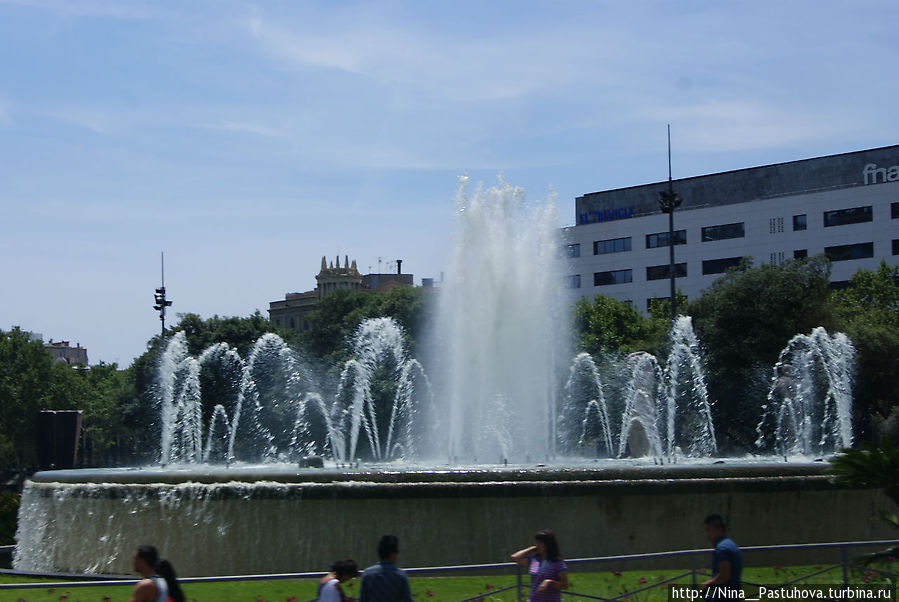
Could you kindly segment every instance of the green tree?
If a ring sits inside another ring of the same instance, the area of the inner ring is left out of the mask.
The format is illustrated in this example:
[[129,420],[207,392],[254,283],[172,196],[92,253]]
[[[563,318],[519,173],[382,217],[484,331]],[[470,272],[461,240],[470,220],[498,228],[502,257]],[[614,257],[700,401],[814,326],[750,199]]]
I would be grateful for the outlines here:
[[595,356],[611,353],[628,353],[636,351],[646,351],[657,354],[665,339],[669,326],[667,317],[660,318],[653,313],[649,318],[645,317],[631,304],[600,294],[591,299],[583,298],[575,303],[573,310],[573,326],[575,342],[579,351],[585,351]]
[[856,363],[857,369],[854,390],[854,421],[857,435],[877,440],[877,430],[899,442],[899,380],[895,377],[899,372],[899,267],[881,263],[877,270],[859,270],[853,275],[847,288],[833,293],[832,300],[840,326],[854,343],[857,353]]
[[338,290],[325,296],[317,302],[315,309],[307,316],[311,329],[301,334],[301,348],[317,359],[330,366],[342,365],[351,356],[350,339],[364,318],[393,317],[404,330],[408,352],[414,356],[427,317],[432,309],[433,294],[425,289],[406,286],[397,286],[380,295],[356,291]]
[[756,436],[755,430],[770,382],[771,368],[778,358],[780,352],[794,335],[809,332],[818,325],[833,330],[835,319],[832,306],[828,301],[830,265],[823,255],[805,260],[789,261],[777,266],[765,264],[754,268],[748,260],[738,268],[731,269],[704,291],[703,295],[689,305],[688,312],[692,315],[695,329],[706,350],[708,390],[715,403],[713,413],[721,451],[750,451]]
[[184,331],[187,340],[189,353],[197,355],[210,345],[222,342],[236,348],[241,357],[246,357],[256,340],[265,333],[275,333],[287,342],[297,344],[298,338],[292,331],[281,329],[257,310],[250,317],[220,317],[216,315],[205,319],[194,313],[179,314],[179,322],[169,330],[172,334],[178,331]]
[[41,341],[31,341],[28,333],[14,327],[10,332],[0,332],[0,465],[20,469],[36,464],[36,415],[43,408],[44,398],[47,393],[52,371],[51,360]]

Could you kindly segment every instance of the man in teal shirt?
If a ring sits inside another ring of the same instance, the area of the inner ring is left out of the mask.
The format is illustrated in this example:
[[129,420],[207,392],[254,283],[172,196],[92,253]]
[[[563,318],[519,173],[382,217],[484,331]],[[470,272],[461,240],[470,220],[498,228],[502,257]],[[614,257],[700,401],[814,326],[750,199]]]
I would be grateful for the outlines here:
[[367,568],[362,574],[359,602],[413,602],[408,581],[404,571],[396,566],[396,561],[399,551],[398,540],[396,536],[386,535],[380,539],[378,546],[379,563]]
[[742,568],[742,555],[737,545],[727,535],[725,522],[721,515],[715,514],[709,514],[704,521],[706,536],[714,546],[711,570],[713,577],[701,584],[701,588],[704,592],[707,599],[721,599],[726,598],[724,590],[736,590],[740,588]]

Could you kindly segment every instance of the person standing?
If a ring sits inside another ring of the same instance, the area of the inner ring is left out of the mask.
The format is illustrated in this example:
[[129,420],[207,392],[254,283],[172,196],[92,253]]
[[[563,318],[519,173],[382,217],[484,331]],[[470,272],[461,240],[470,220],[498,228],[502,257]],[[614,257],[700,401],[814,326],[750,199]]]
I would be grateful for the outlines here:
[[169,594],[168,586],[165,579],[157,574],[156,568],[159,558],[157,549],[151,545],[141,545],[132,553],[132,563],[134,570],[143,577],[134,587],[132,595],[129,602],[167,602]]
[[378,544],[378,554],[380,561],[376,564],[365,569],[362,575],[359,602],[413,602],[408,581],[404,571],[395,565],[399,552],[398,537],[391,535],[383,535]]
[[319,602],[350,602],[356,599],[345,595],[340,585],[345,582],[356,577],[359,573],[357,565],[354,560],[348,559],[335,562],[331,568],[331,572],[324,576],[320,581],[318,592],[318,598]]
[[714,546],[711,570],[713,577],[702,583],[701,588],[705,593],[707,599],[724,598],[723,589],[732,590],[739,589],[741,584],[742,562],[741,551],[732,539],[726,534],[726,524],[722,516],[715,514],[709,514],[704,521],[706,537]]
[[513,562],[528,568],[531,582],[530,594],[528,598],[529,602],[558,602],[562,599],[560,591],[568,588],[568,579],[567,566],[561,556],[557,540],[553,532],[549,530],[542,530],[535,534],[535,544],[512,554],[511,558]]
[[163,558],[157,561],[155,565],[156,574],[164,578],[168,591],[168,602],[185,602],[185,596],[177,579],[177,576],[171,563],[167,560]]

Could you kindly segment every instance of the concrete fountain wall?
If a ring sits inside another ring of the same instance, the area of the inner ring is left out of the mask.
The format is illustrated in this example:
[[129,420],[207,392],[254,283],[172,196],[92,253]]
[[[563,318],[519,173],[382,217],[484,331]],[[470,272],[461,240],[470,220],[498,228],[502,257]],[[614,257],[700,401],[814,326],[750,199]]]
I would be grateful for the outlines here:
[[535,530],[549,527],[558,533],[564,554],[570,558],[706,547],[700,522],[708,512],[719,512],[731,518],[733,536],[743,546],[887,538],[894,535],[873,516],[890,503],[879,491],[843,489],[831,484],[821,464],[646,466],[638,468],[408,471],[398,472],[344,472],[223,469],[203,474],[177,471],[62,471],[37,473],[25,489],[15,561],[17,569],[40,571],[130,573],[129,552],[140,543],[155,543],[184,575],[236,574],[325,570],[335,559],[349,556],[364,564],[374,562],[378,536],[392,532],[400,537],[404,566],[424,566],[505,561],[510,553],[528,544]]

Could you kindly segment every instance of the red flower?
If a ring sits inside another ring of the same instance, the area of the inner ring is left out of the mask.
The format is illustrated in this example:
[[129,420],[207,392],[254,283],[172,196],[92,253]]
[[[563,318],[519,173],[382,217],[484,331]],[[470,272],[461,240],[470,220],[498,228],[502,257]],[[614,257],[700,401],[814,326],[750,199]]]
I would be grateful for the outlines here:
[[616,577],[621,577],[621,572],[619,571],[613,571],[613,575]]
[[490,584],[486,584],[486,586],[485,586],[487,590],[491,590],[494,589],[494,586]]
[[780,570],[781,568],[781,566],[779,565],[774,565],[773,568],[775,570]]
[[428,597],[432,597],[434,596],[434,592],[430,591],[432,590],[428,590],[427,589],[426,594]]
[[641,584],[644,584],[648,581],[644,578],[642,576],[639,580],[640,585]]

